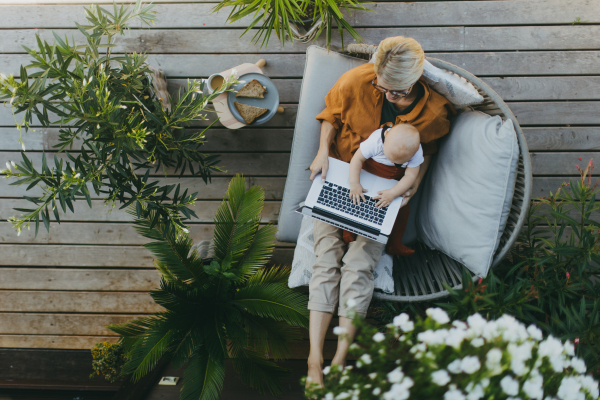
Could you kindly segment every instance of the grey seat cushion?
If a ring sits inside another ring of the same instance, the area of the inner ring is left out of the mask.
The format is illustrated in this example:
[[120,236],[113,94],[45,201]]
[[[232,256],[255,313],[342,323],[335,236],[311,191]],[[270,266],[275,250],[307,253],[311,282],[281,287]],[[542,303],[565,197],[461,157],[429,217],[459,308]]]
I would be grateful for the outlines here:
[[419,239],[431,248],[439,250],[463,264],[477,276],[486,277],[509,215],[515,186],[519,153],[518,143],[512,120],[503,121],[499,116],[492,117],[479,111],[467,111],[457,117],[449,133],[440,144],[439,151],[429,167],[425,181],[420,187],[421,199],[416,217],[416,226]]
[[305,169],[310,166],[318,150],[321,124],[315,118],[325,107],[325,96],[343,73],[366,62],[366,61],[327,50],[317,46],[310,46],[307,51],[307,55],[302,85],[288,173],[278,223],[277,240],[284,242],[297,242],[302,219],[302,215],[295,212],[301,202],[304,202],[311,187],[310,172]]

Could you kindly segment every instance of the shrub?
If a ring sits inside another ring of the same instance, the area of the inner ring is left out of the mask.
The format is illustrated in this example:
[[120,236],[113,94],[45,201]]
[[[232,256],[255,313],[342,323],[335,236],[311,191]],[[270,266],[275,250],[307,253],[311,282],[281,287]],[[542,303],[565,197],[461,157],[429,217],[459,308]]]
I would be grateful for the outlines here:
[[384,334],[362,320],[355,320],[361,331],[349,352],[357,358],[356,365],[342,370],[336,367],[325,368],[325,387],[306,390],[309,398],[332,400],[382,399],[386,400],[429,399],[459,400],[500,399],[597,399],[599,395],[598,382],[586,373],[586,366],[583,360],[575,356],[574,345],[568,341],[564,343],[551,336],[542,341],[542,331],[532,324],[528,328],[511,316],[505,315],[496,320],[488,321],[478,314],[469,315],[466,323],[461,321],[450,322],[448,314],[440,308],[426,309],[427,318],[413,321],[404,313],[395,317]]
[[101,375],[108,381],[112,383],[121,378],[122,369],[128,359],[125,354],[121,343],[115,343],[103,342],[101,343],[97,343],[91,350],[93,360],[92,363],[92,367],[94,371],[89,377],[92,378],[97,375]]

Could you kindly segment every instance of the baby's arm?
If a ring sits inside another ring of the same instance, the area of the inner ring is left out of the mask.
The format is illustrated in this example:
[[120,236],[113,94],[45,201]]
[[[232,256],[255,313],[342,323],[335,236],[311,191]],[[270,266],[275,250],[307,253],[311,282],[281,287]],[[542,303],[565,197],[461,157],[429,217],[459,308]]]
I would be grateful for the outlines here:
[[374,196],[373,199],[379,199],[378,203],[375,205],[379,208],[388,206],[395,198],[399,197],[403,194],[412,186],[416,179],[420,170],[420,166],[415,167],[406,168],[405,174],[395,186],[390,189],[379,191],[377,196]]
[[351,160],[350,165],[349,175],[350,185],[350,191],[349,196],[354,204],[359,205],[361,197],[363,201],[366,201],[363,193],[368,191],[361,186],[360,181],[360,173],[362,169],[363,164],[366,160],[359,148],[356,152]]

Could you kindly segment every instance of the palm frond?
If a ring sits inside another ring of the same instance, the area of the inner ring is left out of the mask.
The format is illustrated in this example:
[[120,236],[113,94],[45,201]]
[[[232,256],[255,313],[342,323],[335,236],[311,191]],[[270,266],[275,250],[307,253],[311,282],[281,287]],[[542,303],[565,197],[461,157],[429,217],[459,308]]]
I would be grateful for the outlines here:
[[275,267],[261,269],[255,273],[247,279],[246,285],[249,286],[265,283],[278,284],[287,284],[289,278],[290,272],[290,267],[286,266],[273,266]]
[[257,231],[264,200],[264,190],[256,185],[246,191],[244,178],[238,175],[230,183],[225,199],[219,207],[215,215],[214,248],[216,260],[222,261],[229,256],[233,265],[238,263],[253,242],[254,235]]
[[181,368],[187,361],[189,361],[196,351],[203,345],[204,341],[202,330],[202,321],[196,320],[191,325],[189,330],[184,332],[178,332],[178,335],[175,340],[176,346],[173,350],[172,362],[175,369]]
[[277,395],[283,393],[283,387],[279,379],[280,378],[287,375],[289,371],[268,360],[260,354],[252,350],[238,346],[232,345],[231,351],[233,366],[243,383],[248,386],[257,390],[261,393],[268,391],[273,395]]
[[190,317],[198,313],[202,309],[204,304],[200,298],[198,288],[186,286],[182,286],[179,282],[171,282],[161,278],[160,286],[162,287],[158,290],[154,290],[149,293],[156,303],[170,311],[179,313],[180,318]]
[[212,360],[203,348],[192,356],[188,365],[184,373],[184,383],[181,392],[180,400],[218,400],[220,393],[222,389],[225,376],[225,371],[224,364]]
[[276,231],[276,227],[272,225],[267,225],[257,230],[249,246],[243,255],[238,265],[242,278],[250,275],[259,268],[263,267],[270,258],[273,252],[275,245]]
[[[245,339],[245,343],[237,342],[240,346],[245,346],[253,349],[261,354],[269,352],[271,358],[275,360],[282,360],[290,356],[290,343],[301,340],[302,336],[300,328],[291,326],[285,322],[278,321],[268,318],[263,318],[256,316],[247,314],[243,319],[243,324],[247,331]],[[231,337],[232,342],[236,342],[235,338]]]
[[236,293],[232,303],[245,312],[265,318],[272,318],[278,321],[285,321],[292,325],[303,327],[308,327],[308,320],[307,299],[305,295],[288,288],[287,286],[279,284],[264,284],[264,283],[241,288]]

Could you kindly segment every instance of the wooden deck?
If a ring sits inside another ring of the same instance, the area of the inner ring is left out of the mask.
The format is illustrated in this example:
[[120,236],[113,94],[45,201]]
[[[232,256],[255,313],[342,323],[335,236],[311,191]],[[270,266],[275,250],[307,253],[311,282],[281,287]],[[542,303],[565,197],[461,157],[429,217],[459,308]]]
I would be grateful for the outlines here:
[[[543,196],[577,173],[574,165],[594,157],[600,148],[600,3],[596,0],[512,0],[503,1],[454,1],[376,2],[369,5],[375,12],[354,14],[351,20],[367,43],[375,44],[385,37],[399,35],[415,37],[430,56],[452,62],[481,77],[507,101],[524,129],[531,153],[534,177],[534,196]],[[116,339],[104,326],[158,310],[146,292],[159,283],[149,253],[140,246],[143,242],[128,222],[128,215],[118,210],[108,214],[98,199],[90,211],[84,203],[78,205],[77,213],[65,215],[63,224],[53,225],[49,234],[41,233],[37,239],[27,230],[19,238],[7,219],[16,213],[12,209],[21,205],[24,187],[10,186],[8,179],[0,181],[0,348],[47,349],[88,349],[96,342]],[[216,176],[209,185],[190,177],[165,179],[198,190],[200,200],[195,207],[200,219],[193,222],[191,233],[196,240],[212,238],[212,217],[232,174],[243,173],[249,183],[264,186],[267,200],[263,222],[276,222],[285,181],[307,45],[286,43],[284,49],[274,36],[266,50],[251,44],[249,35],[239,39],[246,22],[224,25],[227,13],[211,14],[214,1],[155,0],[159,20],[152,29],[133,29],[118,41],[117,51],[149,52],[149,63],[166,71],[171,92],[190,78],[201,78],[241,63],[267,59],[264,71],[277,84],[285,111],[260,128],[231,131],[217,127],[210,130],[205,151],[222,154],[222,164],[229,172]],[[90,2],[78,0],[0,0],[2,39],[0,43],[0,73],[18,75],[20,65],[30,62],[21,45],[36,48],[35,33],[52,42],[51,30],[81,39],[73,21],[85,22],[83,5]],[[18,135],[10,108],[0,107],[0,163],[20,159]],[[24,137],[29,156],[36,161],[57,142],[57,129],[37,130]],[[290,264],[294,245],[278,243],[273,262]],[[299,360],[306,358],[308,348],[302,344],[293,354]],[[339,38],[334,38],[334,48],[339,48]],[[572,24],[578,18],[586,23]]]

